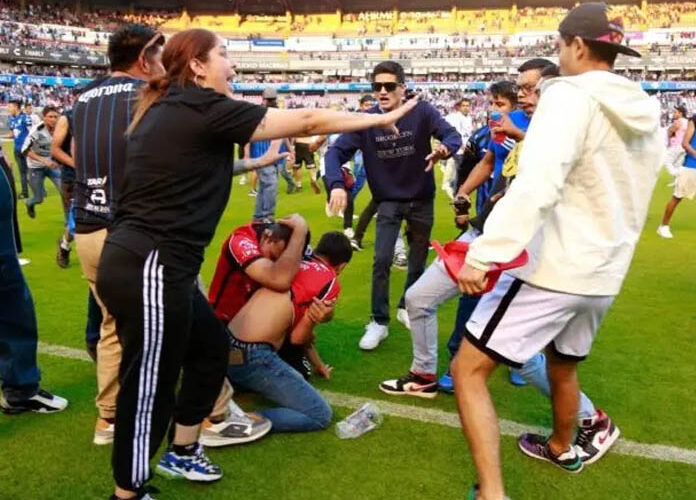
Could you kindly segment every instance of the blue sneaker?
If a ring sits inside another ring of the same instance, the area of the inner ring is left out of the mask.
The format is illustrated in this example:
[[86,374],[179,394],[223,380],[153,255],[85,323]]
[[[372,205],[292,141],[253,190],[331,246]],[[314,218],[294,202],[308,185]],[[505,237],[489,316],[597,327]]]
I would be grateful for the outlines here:
[[524,378],[515,370],[514,369],[510,369],[509,374],[509,380],[512,385],[520,387],[528,385],[528,384]]
[[451,394],[454,392],[453,381],[450,373],[446,372],[438,381],[438,387],[439,391]]
[[157,473],[167,478],[174,479],[184,478],[196,482],[209,482],[219,480],[223,474],[221,468],[211,462],[205,454],[203,448],[200,443],[196,443],[195,448],[190,455],[178,455],[171,449],[166,451],[160,460],[156,468]]

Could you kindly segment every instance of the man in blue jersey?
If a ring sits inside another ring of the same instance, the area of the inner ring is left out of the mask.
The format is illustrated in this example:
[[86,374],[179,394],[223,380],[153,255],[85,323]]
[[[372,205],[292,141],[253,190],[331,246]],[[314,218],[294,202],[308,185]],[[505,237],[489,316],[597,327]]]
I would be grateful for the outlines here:
[[21,192],[18,196],[19,199],[23,199],[28,198],[29,194],[28,187],[28,168],[26,158],[21,151],[22,147],[32,125],[30,117],[23,113],[21,107],[21,101],[15,100],[9,103],[8,110],[9,114],[8,121],[8,127],[11,132],[8,137],[14,139],[14,155],[20,177],[21,188]]
[[[359,344],[363,350],[374,350],[388,335],[389,313],[389,282],[395,244],[403,221],[407,222],[407,237],[409,245],[408,272],[405,290],[424,272],[433,222],[435,183],[432,167],[438,160],[447,158],[461,147],[462,141],[458,132],[428,103],[420,102],[411,113],[397,123],[398,131],[375,130],[341,135],[328,150],[325,159],[327,187],[331,190],[330,208],[336,214],[347,206],[347,194],[341,168],[358,150],[362,150],[368,183],[378,208],[375,250],[372,278],[372,317]],[[407,87],[403,68],[397,62],[387,61],[377,65],[373,71],[372,89],[379,104],[367,113],[381,113],[390,111],[402,105]],[[432,150],[431,141],[434,136],[441,143]],[[404,309],[403,295],[398,308]]]
[[[287,193],[293,193],[296,187],[293,178],[286,169],[286,159],[282,159],[277,164],[268,166],[257,170],[258,182],[253,220],[274,219],[277,199],[277,174],[281,174],[288,184]],[[288,139],[273,141],[258,141],[247,144],[244,149],[246,158],[253,159],[259,159],[270,150],[276,148],[281,153],[289,153],[290,164],[294,164],[294,148]],[[275,88],[269,87],[263,91],[263,106],[277,108],[277,92]]]
[[101,308],[103,317],[97,349],[97,371],[98,393],[96,402],[99,413],[95,428],[94,443],[102,445],[112,443],[118,390],[118,372],[121,360],[121,347],[117,336],[114,318],[107,311],[95,290],[97,270],[107,230],[112,223],[124,170],[126,154],[126,130],[130,122],[141,85],[150,78],[165,73],[161,61],[164,39],[161,33],[143,25],[126,25],[110,37],[108,49],[110,64],[110,75],[93,82],[85,88],[75,102],[73,109],[74,162],[76,178],[74,189],[75,242],[82,269]]

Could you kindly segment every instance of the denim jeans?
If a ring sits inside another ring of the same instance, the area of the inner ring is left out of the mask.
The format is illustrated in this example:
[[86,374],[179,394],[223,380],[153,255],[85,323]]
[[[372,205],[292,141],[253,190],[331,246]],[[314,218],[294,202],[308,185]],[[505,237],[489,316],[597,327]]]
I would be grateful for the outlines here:
[[14,148],[14,154],[15,160],[20,175],[21,189],[21,193],[24,197],[28,197],[29,190],[28,187],[28,169],[26,157],[22,153],[20,148]]
[[258,185],[253,219],[260,220],[264,218],[273,218],[275,214],[277,195],[277,173],[276,166],[270,166],[257,170],[258,178]]
[[366,174],[364,166],[365,165],[355,162],[353,171],[355,178],[355,183],[351,189],[351,193],[354,199],[355,199],[364,186],[366,182]]
[[230,364],[228,368],[228,378],[235,385],[243,387],[258,393],[267,399],[280,405],[279,407],[265,409],[257,412],[272,421],[272,432],[306,432],[326,429],[330,425],[332,417],[332,409],[313,386],[306,381],[301,374],[284,362],[270,346],[258,346],[254,349],[245,353],[243,362],[239,364]]
[[407,202],[389,201],[383,201],[379,203],[377,211],[377,218],[375,252],[373,263],[372,284],[372,319],[379,324],[387,325],[390,319],[389,310],[389,291],[390,269],[392,264],[395,244],[403,221],[407,223],[406,237],[409,248],[408,257],[408,270],[405,288],[399,303],[399,308],[405,307],[404,296],[406,291],[422,275],[425,268],[433,223],[433,214],[434,204],[433,200],[416,200]]
[[283,177],[286,182],[288,186],[295,186],[295,183],[290,172],[287,169],[286,162],[284,159],[283,161],[275,165],[278,174]]
[[61,174],[59,169],[50,169],[46,167],[39,168],[31,168],[29,172],[29,180],[32,192],[32,197],[27,200],[27,206],[33,206],[42,203],[46,195],[44,181],[47,177],[52,181],[56,188],[58,193],[62,193],[61,186]]

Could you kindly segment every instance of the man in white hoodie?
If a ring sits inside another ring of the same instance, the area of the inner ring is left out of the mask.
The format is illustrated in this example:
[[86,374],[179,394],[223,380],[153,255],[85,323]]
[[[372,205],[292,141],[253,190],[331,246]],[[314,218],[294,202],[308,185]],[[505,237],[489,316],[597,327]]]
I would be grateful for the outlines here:
[[[518,367],[546,347],[553,404],[554,428],[550,438],[527,433],[519,438],[519,447],[525,454],[552,463],[569,472],[580,472],[584,466],[577,448],[571,445],[575,429],[579,392],[576,364],[588,355],[597,329],[620,289],[642,229],[664,149],[658,132],[660,109],[637,84],[611,72],[617,52],[639,57],[638,53],[621,44],[624,35],[621,20],[608,20],[606,4],[588,3],[574,8],[560,25],[560,64],[562,77],[547,81],[520,154],[517,178],[489,216],[482,235],[472,244],[458,279],[462,291],[469,294],[481,293],[486,286],[486,273],[492,263],[511,261],[526,248],[530,258],[527,266],[502,276],[491,293],[484,295],[466,326],[465,339],[451,367],[461,420],[472,451],[480,484],[469,493],[471,499],[500,500],[504,498],[497,419],[486,383],[499,362]],[[596,436],[601,443],[612,435],[609,428],[605,435]]]

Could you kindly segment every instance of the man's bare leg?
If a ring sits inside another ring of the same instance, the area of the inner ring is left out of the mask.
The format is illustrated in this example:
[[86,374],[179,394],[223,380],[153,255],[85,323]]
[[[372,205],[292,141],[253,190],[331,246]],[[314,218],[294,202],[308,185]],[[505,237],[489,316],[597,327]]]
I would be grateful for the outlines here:
[[681,202],[681,198],[672,197],[672,198],[668,203],[665,210],[662,221],[662,225],[669,226],[674,212],[677,206]]
[[501,467],[500,452],[500,438],[497,415],[487,385],[487,380],[498,364],[464,339],[451,365],[451,369],[462,427],[467,438],[477,471],[480,488],[478,499],[483,500],[503,500],[504,490]]
[[554,455],[562,454],[570,448],[577,422],[577,415],[579,404],[579,382],[577,376],[577,362],[561,359],[549,348],[547,352],[547,367],[550,383],[554,425],[552,434],[549,439],[549,446]]

